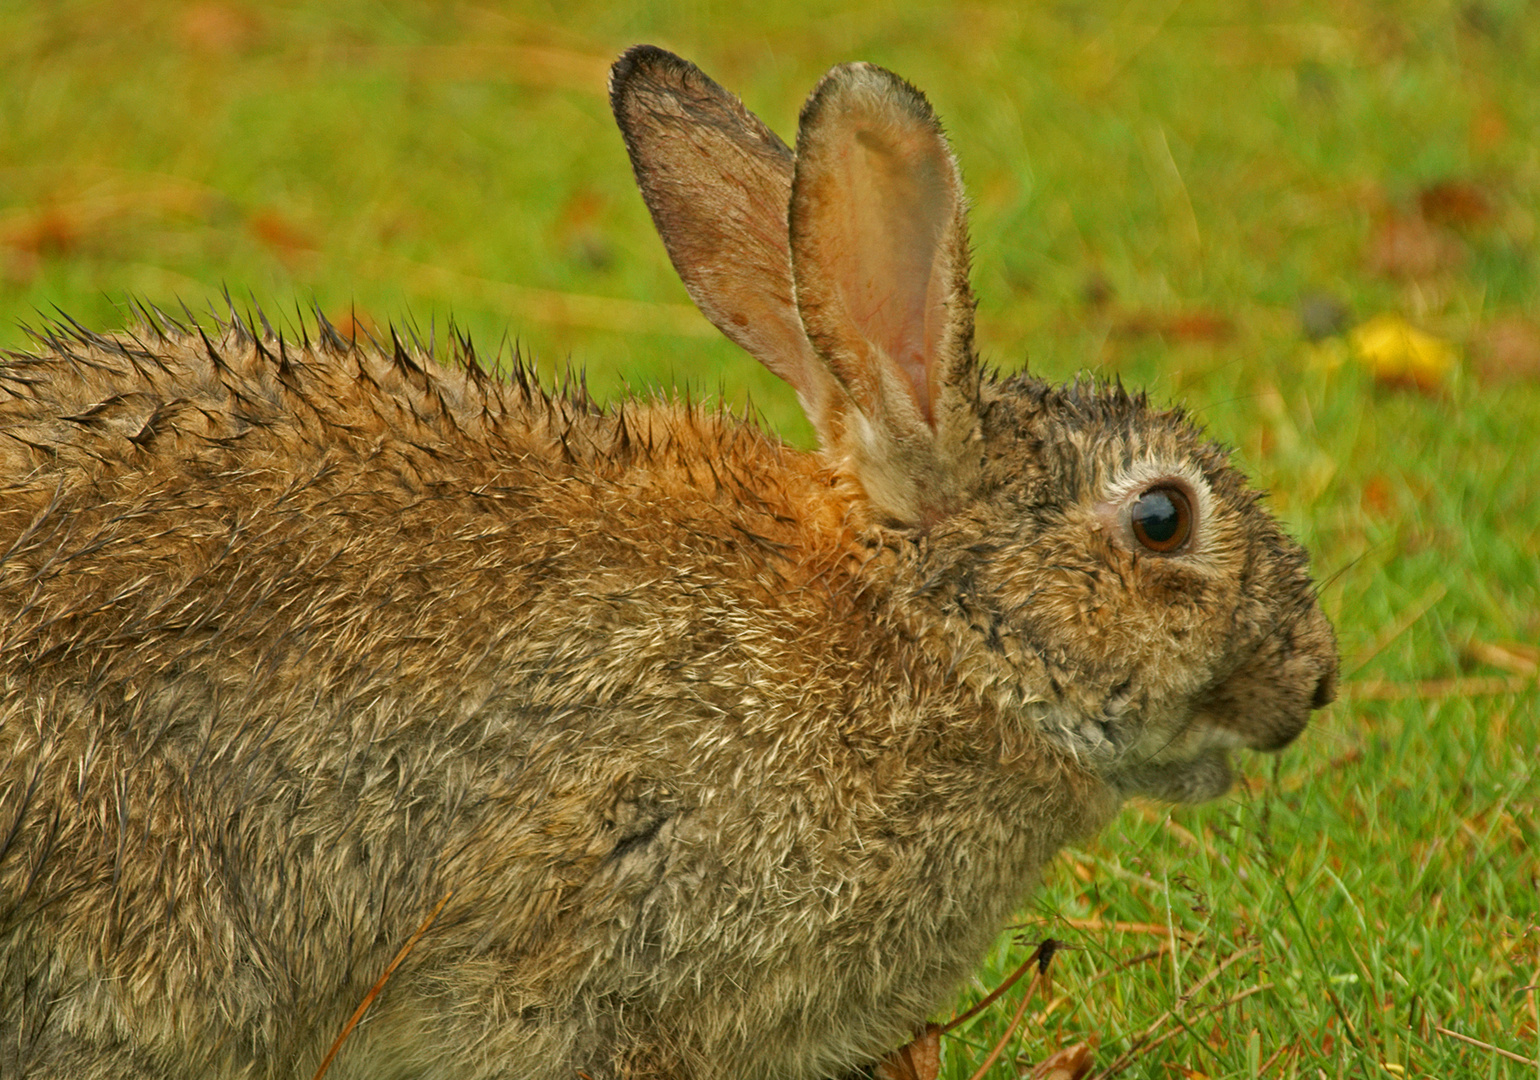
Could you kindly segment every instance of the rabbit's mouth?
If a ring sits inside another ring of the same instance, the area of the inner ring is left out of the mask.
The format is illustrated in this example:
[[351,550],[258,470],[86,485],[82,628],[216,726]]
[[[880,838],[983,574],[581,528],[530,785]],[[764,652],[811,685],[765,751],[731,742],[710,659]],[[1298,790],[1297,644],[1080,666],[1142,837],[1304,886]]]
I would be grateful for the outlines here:
[[1227,748],[1211,747],[1193,758],[1181,761],[1147,762],[1116,771],[1108,780],[1123,796],[1140,795],[1171,802],[1188,803],[1207,801],[1224,795],[1232,786],[1234,775]]
[[1138,747],[1113,769],[1108,781],[1125,796],[1136,794],[1173,802],[1190,803],[1210,800],[1224,795],[1233,784],[1235,773],[1231,761],[1231,751],[1248,747],[1248,742],[1231,729],[1211,723],[1201,714],[1182,731],[1162,740],[1158,748],[1147,746],[1142,754]]

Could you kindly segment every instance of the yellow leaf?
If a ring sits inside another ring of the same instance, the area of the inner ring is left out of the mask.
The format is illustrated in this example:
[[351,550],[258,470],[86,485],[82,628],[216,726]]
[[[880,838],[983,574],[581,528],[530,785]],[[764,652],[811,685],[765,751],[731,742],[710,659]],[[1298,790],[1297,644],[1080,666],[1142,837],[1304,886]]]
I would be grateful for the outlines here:
[[1419,389],[1429,390],[1438,386],[1456,362],[1454,346],[1442,339],[1418,330],[1396,315],[1387,313],[1376,316],[1357,327],[1350,334],[1349,341],[1355,358],[1367,368],[1378,381],[1395,384],[1409,384]]

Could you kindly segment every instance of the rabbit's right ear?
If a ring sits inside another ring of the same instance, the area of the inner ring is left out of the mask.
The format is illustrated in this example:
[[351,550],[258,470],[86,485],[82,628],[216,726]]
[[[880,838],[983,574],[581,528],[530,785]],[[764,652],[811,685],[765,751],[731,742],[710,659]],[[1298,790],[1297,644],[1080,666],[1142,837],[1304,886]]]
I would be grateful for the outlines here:
[[692,300],[714,325],[795,389],[805,414],[820,433],[841,390],[830,371],[814,353],[804,332],[793,295],[787,221],[793,170],[792,151],[736,98],[690,63],[656,46],[640,45],[628,49],[612,67],[610,82],[611,107],[626,145],[638,186],[671,259]]
[[924,95],[889,70],[857,62],[832,69],[811,95],[801,113],[789,220],[795,293],[805,333],[847,394],[820,429],[827,450],[863,487],[874,512],[897,522],[921,526],[949,515],[965,497],[979,433],[979,374],[973,351],[974,303],[968,281],[969,263],[965,200],[960,175],[941,128]]

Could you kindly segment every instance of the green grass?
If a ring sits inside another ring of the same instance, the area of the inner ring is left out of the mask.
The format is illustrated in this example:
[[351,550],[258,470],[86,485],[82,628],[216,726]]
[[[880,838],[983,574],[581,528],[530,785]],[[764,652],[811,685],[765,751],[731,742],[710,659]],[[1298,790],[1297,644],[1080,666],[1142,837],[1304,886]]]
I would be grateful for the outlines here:
[[[977,975],[977,990],[993,985],[1044,935],[1071,945],[993,1076],[1065,1044],[1096,1039],[1098,1070],[1131,1053],[1125,1075],[1160,1077],[1540,1077],[1540,1071],[1438,1031],[1449,1029],[1533,1061],[1540,1057],[1540,698],[1521,661],[1484,666],[1479,644],[1540,641],[1540,372],[1493,372],[1491,328],[1540,318],[1540,4],[1528,2],[1240,4],[819,4],[816,19],[791,3],[424,5],[364,2],[177,5],[118,1],[0,5],[0,347],[58,307],[98,329],[124,324],[126,296],[203,308],[225,288],[276,313],[315,303],[332,317],[467,327],[486,347],[510,338],[549,371],[580,364],[598,391],[674,382],[752,402],[793,440],[809,440],[790,393],[691,314],[637,196],[602,93],[604,65],[626,44],[649,39],[694,58],[788,137],[802,96],[829,64],[858,57],[890,65],[927,90],[949,128],[971,189],[981,345],[991,362],[1063,378],[1088,369],[1187,403],[1273,494],[1274,506],[1311,548],[1345,655],[1345,694],[1282,758],[1250,760],[1251,782],[1209,807],[1132,806],[1095,842],[1063,856],[1040,893]],[[1389,311],[1453,344],[1461,360],[1431,393],[1385,386],[1338,341],[1307,347],[1295,306],[1312,292],[1334,296],[1357,320]],[[1429,267],[1385,266],[1383,222],[1415,216],[1419,195],[1446,180],[1478,193],[1482,209],[1435,222],[1442,254]],[[968,1077],[1016,1009],[1012,995],[946,1044],[946,1077]]]

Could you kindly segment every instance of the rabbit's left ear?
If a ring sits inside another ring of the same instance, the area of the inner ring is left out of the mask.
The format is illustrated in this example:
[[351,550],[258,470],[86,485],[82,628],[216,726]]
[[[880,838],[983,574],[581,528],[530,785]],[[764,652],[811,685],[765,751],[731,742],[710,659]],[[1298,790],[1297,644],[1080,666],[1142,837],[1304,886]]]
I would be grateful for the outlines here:
[[979,377],[972,346],[974,304],[968,281],[969,262],[965,202],[960,175],[936,116],[921,93],[891,72],[865,63],[835,67],[813,92],[801,114],[790,214],[792,276],[801,320],[814,349],[847,392],[819,430],[823,442],[861,482],[878,515],[915,525],[944,516],[956,506],[966,477],[964,447],[977,430]]
[[631,159],[636,180],[676,270],[696,305],[724,334],[793,386],[810,421],[819,428],[835,399],[844,395],[832,375],[814,354],[804,334],[793,297],[787,224],[793,169],[792,151],[736,98],[687,61],[652,45],[629,48],[611,72],[611,105]]

